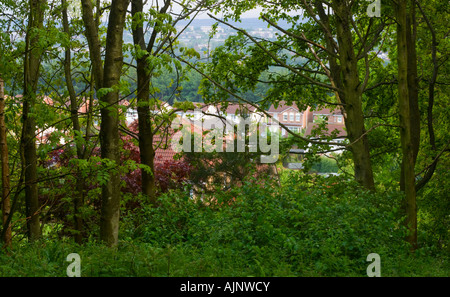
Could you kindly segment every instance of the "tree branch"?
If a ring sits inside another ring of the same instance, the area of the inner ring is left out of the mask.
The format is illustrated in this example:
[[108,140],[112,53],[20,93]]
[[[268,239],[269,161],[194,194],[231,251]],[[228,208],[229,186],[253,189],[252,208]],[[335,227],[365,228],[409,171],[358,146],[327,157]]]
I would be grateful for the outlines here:
[[243,34],[249,38],[252,41],[262,50],[275,61],[281,65],[281,66],[286,68],[290,70],[300,76],[304,78],[311,83],[334,91],[339,91],[338,88],[332,86],[324,83],[319,82],[304,74],[300,72],[292,66],[287,64],[282,61],[258,42],[258,41],[244,30],[236,27],[211,15],[212,14],[208,14],[209,16],[217,21],[226,25]]

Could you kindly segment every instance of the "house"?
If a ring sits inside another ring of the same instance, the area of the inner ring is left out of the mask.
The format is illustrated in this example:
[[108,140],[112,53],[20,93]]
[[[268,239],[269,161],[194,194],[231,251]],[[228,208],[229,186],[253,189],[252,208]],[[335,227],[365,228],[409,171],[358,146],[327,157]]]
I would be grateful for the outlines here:
[[[300,133],[306,128],[307,124],[307,117],[305,116],[305,112],[300,110],[294,102],[292,105],[288,105],[285,101],[281,101],[277,107],[272,104],[266,112],[272,117],[268,119],[267,125],[271,125],[280,123],[284,125],[291,131],[295,133]],[[289,136],[285,128],[280,127],[281,136],[285,137]]]
[[[271,105],[267,112],[273,118],[269,118],[268,125],[275,123],[279,123],[284,125],[291,131],[295,133],[299,133],[304,136],[310,136],[312,131],[321,121],[326,120],[328,131],[324,133],[330,133],[335,130],[338,130],[338,136],[342,137],[346,135],[344,128],[345,128],[344,118],[340,110],[332,110],[328,108],[313,110],[310,106],[305,110],[300,110],[294,102],[290,106],[283,100],[277,107]],[[280,127],[281,136],[286,137],[289,135],[285,128]]]
[[[283,101],[276,107],[272,104],[267,112],[273,117],[269,119],[268,124],[278,123],[282,124],[294,133],[299,133],[302,137],[317,138],[322,138],[322,136],[335,136],[330,142],[344,143],[346,134],[344,116],[340,109],[336,109],[324,108],[316,110],[310,107],[305,110],[300,110],[294,102],[290,105]],[[330,151],[338,154],[343,152],[343,148],[336,145],[330,146]],[[280,132],[282,137],[288,137],[289,135],[285,128],[280,126]],[[325,121],[326,130],[321,129],[319,132],[319,125]]]
[[[319,138],[324,135],[336,135],[332,142],[343,142],[346,135],[344,116],[340,109],[323,108],[317,110],[307,106],[306,110],[301,110],[295,103],[289,104],[282,100],[276,107],[273,104],[264,112],[253,105],[231,102],[226,105],[203,104],[199,104],[196,110],[183,113],[179,113],[181,117],[186,117],[199,122],[203,127],[212,128],[222,127],[227,124],[235,125],[244,119],[246,124],[250,121],[268,127],[273,131],[277,129],[282,137],[287,137],[291,134],[286,130],[299,134],[304,137]],[[326,129],[321,131],[315,131],[324,120]],[[334,147],[331,149],[335,150],[338,148]]]
[[337,137],[341,138],[346,136],[345,127],[344,117],[340,109],[332,110],[330,108],[326,108],[318,110],[312,110],[308,107],[307,114],[307,122],[306,129],[304,135],[306,136],[310,136],[314,128],[316,128],[322,121],[326,121],[326,126],[328,130],[320,132],[323,134],[329,135],[333,132],[337,133]]

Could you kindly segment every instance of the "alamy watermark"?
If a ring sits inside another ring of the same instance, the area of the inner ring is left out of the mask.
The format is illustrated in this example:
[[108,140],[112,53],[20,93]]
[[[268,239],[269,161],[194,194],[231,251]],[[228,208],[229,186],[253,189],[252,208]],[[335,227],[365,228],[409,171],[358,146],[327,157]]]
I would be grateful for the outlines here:
[[[235,115],[230,115],[225,118],[210,116],[200,118],[196,118],[192,121],[176,118],[172,123],[171,128],[177,131],[173,136],[171,140],[171,147],[176,152],[247,152],[258,152],[262,153],[260,162],[265,164],[270,163],[275,163],[279,157],[279,139],[280,125],[274,120],[271,125],[257,119],[253,116],[244,117]],[[195,110],[194,114],[201,114],[201,110]]]
[[368,2],[372,2],[368,5],[367,10],[367,15],[370,17],[381,17],[381,0],[365,0]]
[[372,253],[367,256],[366,261],[371,262],[373,262],[369,265],[368,266],[366,272],[367,272],[367,276],[372,277],[381,277],[381,262],[379,254],[375,253]]
[[75,253],[71,253],[66,257],[66,261],[71,262],[68,266],[66,270],[67,276],[70,277],[80,277],[81,275],[81,258],[79,254]]

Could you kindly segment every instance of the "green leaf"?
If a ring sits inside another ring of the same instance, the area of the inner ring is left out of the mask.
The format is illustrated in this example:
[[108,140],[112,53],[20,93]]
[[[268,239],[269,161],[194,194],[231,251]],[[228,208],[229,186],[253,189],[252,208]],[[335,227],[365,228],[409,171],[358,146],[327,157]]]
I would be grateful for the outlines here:
[[114,89],[112,88],[102,88],[97,91],[97,96],[100,98],[104,97],[107,94],[111,92],[114,92]]

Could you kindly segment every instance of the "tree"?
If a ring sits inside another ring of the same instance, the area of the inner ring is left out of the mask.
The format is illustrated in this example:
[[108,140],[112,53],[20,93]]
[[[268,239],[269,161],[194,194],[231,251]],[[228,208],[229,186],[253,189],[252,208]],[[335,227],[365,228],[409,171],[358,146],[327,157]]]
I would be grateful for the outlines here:
[[[417,220],[416,189],[422,188],[432,176],[438,160],[447,149],[449,143],[442,145],[442,150],[437,150],[433,126],[433,110],[435,89],[437,85],[438,71],[449,57],[441,50],[441,58],[438,63],[438,44],[437,33],[419,1],[405,1],[383,6],[383,15],[379,18],[373,18],[366,15],[361,1],[284,1],[275,7],[274,3],[263,1],[249,1],[235,6],[227,0],[221,10],[232,9],[223,20],[212,17],[237,31],[237,36],[229,38],[223,46],[216,50],[209,68],[210,74],[204,92],[209,98],[229,98],[229,94],[241,101],[243,91],[255,89],[255,82],[264,82],[273,86],[260,101],[261,105],[278,102],[281,98],[289,102],[296,102],[299,107],[303,104],[336,106],[343,111],[349,142],[348,148],[352,153],[356,179],[366,188],[375,189],[368,133],[381,126],[400,128],[400,140],[396,142],[393,129],[384,134],[390,137],[375,145],[381,148],[380,156],[387,151],[396,152],[399,143],[401,147],[401,160],[400,189],[405,192],[404,206],[409,233],[407,240],[413,249],[417,248]],[[420,106],[426,104],[421,97],[420,83],[422,78],[418,76],[418,65],[427,65],[416,52],[419,45],[431,58],[428,82],[428,96],[427,121],[429,144],[433,151],[432,163],[422,170],[423,177],[415,174],[415,165],[420,153],[421,135],[421,116]],[[227,18],[238,19],[242,12],[257,6],[263,7],[262,18],[280,34],[273,40],[252,36],[249,32],[227,22]],[[390,98],[377,106],[390,102],[389,111],[398,117],[397,121],[390,115],[373,113],[374,91],[398,84],[397,92],[385,92]],[[397,63],[385,63],[377,55],[386,50],[393,52]],[[389,67],[395,67],[394,79],[386,79]],[[288,13],[299,10],[303,12],[302,17]],[[279,68],[285,69],[287,75],[276,74]],[[277,24],[279,20],[287,21],[288,27]],[[262,80],[261,73],[269,73],[268,79]],[[398,26],[396,32],[389,29],[394,23]],[[390,36],[397,36],[396,42],[390,43]],[[394,138],[394,146],[388,147],[384,142],[391,143]],[[417,17],[418,10],[422,13],[422,19]],[[367,124],[372,124],[372,128],[366,129]],[[441,34],[447,37],[448,31]],[[378,71],[385,71],[384,76]]]
[[[80,139],[82,134],[78,113],[79,106],[77,102],[77,96],[72,82],[71,59],[71,49],[70,42],[65,46],[64,69],[64,73],[67,89],[69,94],[71,119],[73,128],[76,150],[78,159],[86,159],[86,150],[83,150],[83,146]],[[83,239],[83,221],[81,215],[80,210],[84,203],[84,180],[79,176],[77,180],[75,196],[73,200],[74,210],[74,219],[76,235],[75,236],[75,242],[81,244]],[[62,6],[62,12],[63,30],[67,35],[69,41],[70,39],[71,35],[70,32],[68,15],[67,10],[67,4],[66,0],[62,0],[61,4]]]
[[414,170],[416,157],[417,156],[413,138],[414,138],[413,126],[411,120],[419,121],[418,117],[412,116],[411,107],[412,101],[415,101],[415,95],[409,94],[414,92],[414,88],[412,88],[411,83],[415,83],[415,77],[409,78],[415,74],[410,61],[415,61],[413,55],[415,44],[412,39],[411,30],[411,20],[413,11],[414,3],[409,7],[407,0],[400,0],[396,7],[397,29],[398,67],[398,90],[400,129],[402,153],[402,178],[401,183],[406,196],[405,200],[406,216],[406,223],[409,233],[407,237],[408,242],[411,244],[413,249],[417,249],[417,213]]
[[[379,59],[375,50],[382,40],[381,32],[387,23],[387,19],[376,19],[368,17],[361,5],[361,1],[285,1],[281,4],[262,1],[250,1],[235,6],[231,1],[226,1],[220,9],[227,12],[224,17],[238,19],[243,12],[258,5],[265,9],[261,16],[268,24],[278,30],[279,35],[274,41],[253,36],[246,31],[214,17],[219,22],[227,25],[239,32],[236,37],[229,38],[224,47],[216,51],[210,67],[212,71],[211,78],[235,92],[239,88],[243,91],[254,89],[256,82],[261,82],[259,77],[266,72],[273,73],[273,69],[285,69],[285,75],[269,74],[269,79],[264,82],[273,86],[260,101],[261,105],[276,104],[281,100],[297,103],[299,107],[316,106],[329,106],[343,110],[349,143],[346,147],[351,151],[354,165],[354,175],[356,180],[367,189],[375,189],[369,146],[363,108],[363,96],[370,84],[370,66]],[[206,95],[227,98],[223,92],[219,92],[216,96],[212,90]],[[303,10],[303,19],[298,15],[288,15],[289,12]],[[286,21],[291,27],[287,28],[276,24],[281,20]],[[310,140],[296,136],[303,141],[310,142]]]
[[1,163],[2,185],[2,229],[0,230],[5,230],[3,235],[1,239],[6,247],[11,247],[11,235],[12,237],[11,227],[9,221],[9,216],[11,211],[10,192],[10,177],[9,160],[8,153],[7,136],[7,132],[5,122],[5,102],[4,81],[0,76],[0,153]]
[[[122,48],[123,42],[123,33],[129,0],[113,0],[111,5],[107,30],[104,66],[101,57],[101,45],[99,37],[98,28],[95,23],[93,12],[92,2],[88,0],[82,0],[82,11],[83,21],[86,29],[85,33],[88,41],[90,54],[94,75],[95,84],[101,107],[101,120],[100,133],[101,155],[102,158],[117,165],[119,164],[119,125],[118,110],[119,94],[118,87],[120,80],[122,70],[123,58]],[[102,187],[102,207],[101,212],[100,235],[101,239],[109,246],[113,246],[117,245],[118,241],[120,201],[120,179],[117,171],[113,170],[109,172],[109,179]]]
[[[450,143],[445,141],[448,137],[447,133],[437,127],[446,125],[437,125],[436,123],[442,123],[447,117],[445,113],[441,116],[437,115],[442,114],[441,109],[436,113],[436,106],[439,106],[441,102],[448,100],[448,86],[442,82],[447,79],[450,54],[448,48],[447,42],[448,30],[447,26],[442,21],[441,14],[444,15],[449,11],[446,11],[446,3],[439,1],[430,2],[426,5],[416,1],[415,2],[420,13],[417,18],[422,19],[422,25],[417,25],[417,35],[423,42],[419,43],[417,59],[423,65],[430,65],[430,67],[425,69],[426,76],[418,81],[424,83],[423,89],[425,94],[419,97],[425,97],[420,101],[426,101],[426,117],[426,133],[421,144],[422,158],[428,159],[424,165],[424,169],[417,170],[420,177],[416,183],[416,191],[420,191],[431,179],[437,167],[438,162],[445,152],[448,152],[448,146]],[[430,15],[437,15],[431,19]],[[424,149],[428,146],[430,151]],[[422,163],[420,159],[417,163]]]
[[[155,147],[161,146],[161,143],[154,143],[155,136],[159,133],[163,135],[169,126],[175,110],[167,111],[162,105],[164,101],[154,98],[157,87],[151,87],[153,77],[157,77],[161,74],[159,69],[173,69],[169,66],[172,61],[167,52],[174,51],[175,41],[179,35],[175,35],[175,23],[193,14],[198,13],[206,1],[183,1],[181,5],[183,9],[176,18],[172,19],[170,9],[173,1],[166,0],[160,5],[158,0],[150,9],[150,16],[147,22],[153,26],[148,42],[145,41],[144,24],[146,20],[144,12],[143,0],[132,0],[132,31],[135,50],[137,83],[137,110],[139,126],[139,137],[140,159],[142,166],[141,172],[142,180],[142,193],[148,196],[153,205],[156,201],[155,166],[154,167]],[[165,82],[166,86],[177,85],[185,78],[179,73],[182,71],[180,63],[175,63],[174,69],[177,73],[177,82]],[[174,91],[180,91],[178,87]]]
[[[398,92],[398,101],[402,158],[400,188],[405,194],[404,206],[406,217],[405,223],[408,229],[407,241],[411,244],[412,251],[418,248],[417,236],[417,205],[416,201],[417,191],[423,188],[431,178],[437,166],[438,161],[443,152],[447,149],[449,142],[445,142],[445,137],[441,139],[443,149],[438,153],[435,136],[433,111],[437,79],[441,73],[440,69],[449,58],[448,51],[440,51],[440,58],[442,62],[438,62],[438,47],[437,32],[419,1],[413,0],[404,0],[397,3],[394,8],[397,24],[397,36]],[[417,179],[416,170],[421,141],[421,113],[418,105],[428,100],[426,111],[429,143],[434,161],[420,172],[427,172],[422,178]],[[426,69],[430,77],[424,87],[427,91],[426,96],[420,96],[420,81],[423,79],[418,77],[418,65],[423,58],[418,58],[417,49],[427,52],[431,62]],[[419,43],[417,37],[420,31],[425,32],[424,40]],[[440,5],[438,0],[434,5]],[[449,34],[447,29],[444,34]]]
[[[156,190],[154,170],[154,160],[155,152],[153,146],[153,132],[150,113],[150,107],[149,103],[150,91],[151,69],[149,69],[147,62],[155,44],[158,31],[158,26],[156,21],[148,45],[146,45],[143,27],[143,22],[137,22],[138,16],[142,16],[143,10],[143,0],[132,0],[132,6],[133,28],[133,38],[134,44],[142,54],[136,55],[137,67],[137,106],[139,129],[139,137],[140,159],[141,163],[149,167],[141,169],[142,187],[142,193],[148,196],[153,205],[156,201]],[[170,6],[170,1],[166,1],[161,9],[158,13],[165,14]]]
[[33,114],[33,110],[36,104],[38,83],[41,57],[43,50],[41,46],[40,33],[43,27],[44,16],[46,1],[42,0],[29,0],[29,15],[25,41],[24,74],[23,101],[23,111],[22,115],[23,123],[21,142],[22,168],[25,172],[25,194],[28,237],[32,242],[40,238],[41,234],[39,218],[39,209],[37,171],[36,136],[36,128],[35,119],[36,115]]

